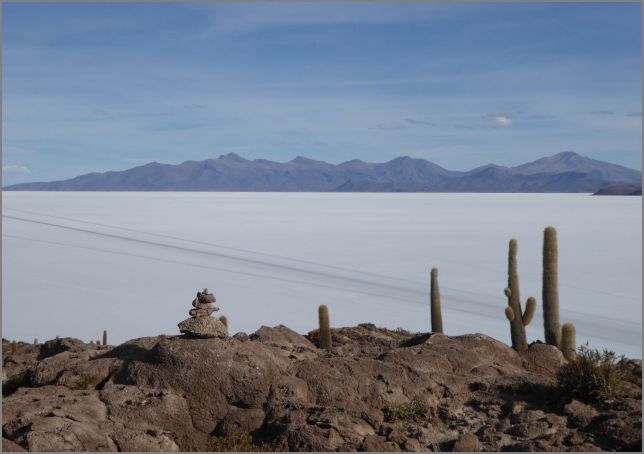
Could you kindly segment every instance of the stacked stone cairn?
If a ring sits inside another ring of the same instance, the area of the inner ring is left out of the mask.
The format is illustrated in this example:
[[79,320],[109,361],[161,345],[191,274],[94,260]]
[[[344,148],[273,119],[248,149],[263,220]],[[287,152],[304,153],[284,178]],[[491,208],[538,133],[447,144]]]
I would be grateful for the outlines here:
[[180,332],[188,337],[201,338],[216,338],[214,337],[224,338],[228,336],[227,328],[223,323],[211,316],[212,313],[220,310],[213,304],[216,300],[215,296],[207,291],[208,289],[196,293],[198,294],[192,303],[193,308],[188,312],[191,317],[179,323],[178,325]]

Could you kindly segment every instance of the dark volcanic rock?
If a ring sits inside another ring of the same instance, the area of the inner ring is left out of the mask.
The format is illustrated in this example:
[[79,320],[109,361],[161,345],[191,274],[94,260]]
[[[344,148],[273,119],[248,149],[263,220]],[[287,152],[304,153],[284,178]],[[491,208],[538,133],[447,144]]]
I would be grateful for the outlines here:
[[642,190],[641,186],[627,185],[617,185],[612,185],[604,187],[597,191],[592,195],[598,195],[602,196],[607,195],[617,195],[642,196]]
[[641,445],[641,392],[599,407],[570,401],[560,403],[552,384],[561,358],[557,349],[534,343],[528,352],[520,355],[504,344],[482,334],[447,336],[390,331],[369,324],[333,330],[334,348],[329,352],[316,349],[314,332],[307,338],[285,327],[263,327],[249,336],[199,339],[182,336],[163,336],[135,339],[113,348],[99,349],[81,343],[39,360],[40,350],[23,345],[11,360],[7,348],[3,352],[5,365],[15,360],[29,379],[5,396],[3,403],[3,448],[37,450],[120,450],[125,451],[210,450],[218,436],[230,440],[248,436],[266,449],[300,451],[402,451],[455,450],[462,451],[635,449]]

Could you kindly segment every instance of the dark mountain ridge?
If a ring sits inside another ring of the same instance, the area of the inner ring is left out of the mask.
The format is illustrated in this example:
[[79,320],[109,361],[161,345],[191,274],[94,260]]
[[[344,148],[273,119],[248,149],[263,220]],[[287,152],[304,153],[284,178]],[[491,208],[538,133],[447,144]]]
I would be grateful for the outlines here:
[[581,156],[573,152],[564,152],[515,167],[507,167],[490,164],[466,172],[449,170],[427,160],[402,156],[383,163],[370,163],[355,159],[336,165],[299,156],[288,162],[281,163],[263,159],[247,160],[233,153],[202,161],[188,161],[175,165],[153,162],[127,170],[85,174],[68,180],[13,184],[3,190],[52,191],[227,191],[316,192],[588,192],[593,193],[605,187],[618,184],[641,187],[642,173],[636,170]]

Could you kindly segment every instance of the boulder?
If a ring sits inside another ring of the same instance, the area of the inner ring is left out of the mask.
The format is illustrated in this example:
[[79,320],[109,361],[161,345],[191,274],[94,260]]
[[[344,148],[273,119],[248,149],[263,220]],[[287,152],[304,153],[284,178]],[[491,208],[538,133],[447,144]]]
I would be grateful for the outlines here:
[[590,424],[593,419],[598,415],[598,411],[593,407],[578,400],[572,400],[570,403],[564,406],[564,413],[572,424],[578,427],[585,427]]
[[2,440],[2,452],[25,452],[27,451],[14,442],[3,437]]
[[307,338],[283,325],[271,328],[263,326],[251,336],[251,340],[256,341],[275,348],[282,355],[292,359],[308,359],[317,358],[320,354],[318,349]]
[[47,341],[39,346],[39,359],[43,359],[48,357],[53,356],[65,351],[82,351],[88,348],[88,344],[79,339],[66,337],[68,338],[58,338]]
[[197,317],[187,319],[179,323],[178,325],[180,332],[190,337],[201,338],[225,338],[228,334],[227,327],[220,321],[211,317]]
[[479,444],[479,440],[477,436],[471,433],[466,433],[459,438],[455,443],[452,449],[453,452],[478,452],[480,449]]
[[558,370],[565,362],[563,355],[557,347],[542,343],[532,343],[529,347],[528,351],[521,354],[522,363],[524,368],[529,371],[538,374],[551,378],[553,378]]
[[29,451],[117,451],[117,446],[109,436],[110,430],[106,408],[96,391],[73,391],[61,386],[44,386],[39,388],[21,388],[8,399],[3,401],[3,434],[23,446],[27,446]]
[[215,309],[209,308],[197,308],[189,310],[189,315],[192,317],[206,317],[213,313]]

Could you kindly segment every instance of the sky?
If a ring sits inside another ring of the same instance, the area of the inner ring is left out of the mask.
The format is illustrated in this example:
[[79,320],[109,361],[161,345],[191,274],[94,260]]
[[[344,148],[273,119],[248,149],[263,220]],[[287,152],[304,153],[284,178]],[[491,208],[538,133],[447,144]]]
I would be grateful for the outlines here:
[[232,152],[249,159],[288,161],[300,155],[337,164],[354,158],[380,163],[404,155],[427,159],[451,170],[465,170],[490,163],[516,165],[563,151],[574,151],[582,155],[640,169],[642,164],[642,39],[640,3],[530,4],[338,3],[50,4],[4,4],[2,8],[3,185],[20,182],[57,180],[95,171],[122,170],[153,161],[176,164],[188,160],[204,160]]

